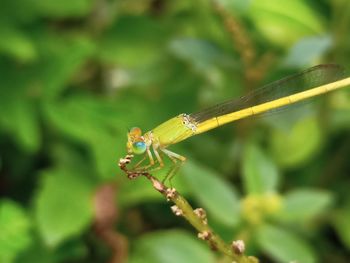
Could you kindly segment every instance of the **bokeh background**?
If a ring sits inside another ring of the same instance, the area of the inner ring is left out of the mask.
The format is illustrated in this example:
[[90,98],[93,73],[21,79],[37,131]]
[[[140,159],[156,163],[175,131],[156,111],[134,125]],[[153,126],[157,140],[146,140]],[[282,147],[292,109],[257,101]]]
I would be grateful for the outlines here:
[[[231,262],[209,249],[185,220],[172,214],[169,205],[144,177],[130,182],[118,168],[117,161],[125,155],[126,132],[136,125],[146,131],[181,112],[190,113],[230,98],[241,96],[264,84],[320,63],[338,63],[350,69],[350,3],[346,0],[279,1],[275,0],[177,0],[1,0],[0,8],[0,263],[110,262],[155,263]],[[189,139],[171,148],[189,159],[173,181],[173,186],[190,201],[193,206],[206,208],[210,225],[227,241],[245,239],[248,254],[257,256],[263,262],[350,262],[350,89],[343,89],[316,101],[267,116],[237,122]],[[161,172],[154,175],[160,178],[164,176]]]

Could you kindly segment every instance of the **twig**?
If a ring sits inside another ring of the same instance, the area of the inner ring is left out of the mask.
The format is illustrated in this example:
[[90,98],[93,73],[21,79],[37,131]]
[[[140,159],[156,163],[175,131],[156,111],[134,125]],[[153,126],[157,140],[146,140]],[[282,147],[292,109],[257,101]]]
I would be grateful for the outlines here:
[[126,238],[121,234],[115,231],[114,226],[118,218],[118,210],[115,202],[116,188],[114,184],[110,183],[104,185],[99,188],[95,195],[94,201],[95,205],[95,216],[94,229],[97,236],[102,239],[105,244],[111,249],[112,255],[111,260],[110,258],[109,263],[122,263],[127,262],[128,254],[128,243]]
[[247,91],[249,91],[256,86],[257,83],[259,83],[271,66],[274,61],[274,57],[272,53],[268,52],[257,55],[256,48],[246,29],[238,18],[233,16],[224,9],[218,1],[212,0],[213,5],[214,9],[217,13],[222,19],[225,27],[228,32],[231,36],[232,42],[240,57],[242,61],[244,72],[244,80]]
[[125,158],[120,159],[119,166],[127,175],[129,179],[134,179],[140,176],[144,176],[149,180],[150,180],[154,188],[159,192],[169,201],[173,202],[175,205],[171,207],[171,208],[175,215],[184,217],[198,232],[198,238],[206,241],[213,250],[217,250],[224,254],[237,263],[259,263],[258,259],[254,257],[244,255],[245,244],[242,240],[233,241],[231,245],[226,244],[210,227],[208,224],[205,210],[201,208],[193,209],[186,199],[177,192],[175,188],[169,188],[153,176],[146,171],[129,171],[126,166],[126,165],[130,163],[133,156],[128,154]]

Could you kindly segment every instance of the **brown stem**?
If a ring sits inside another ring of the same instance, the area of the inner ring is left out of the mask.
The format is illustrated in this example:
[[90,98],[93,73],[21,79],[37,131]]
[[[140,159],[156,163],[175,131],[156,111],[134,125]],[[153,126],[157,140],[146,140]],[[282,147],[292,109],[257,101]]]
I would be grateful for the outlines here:
[[259,263],[258,259],[254,257],[244,255],[244,243],[240,240],[235,241],[230,245],[225,243],[222,238],[213,231],[208,224],[205,210],[201,208],[193,209],[186,199],[182,196],[173,188],[169,188],[153,176],[146,171],[129,171],[126,167],[127,164],[131,162],[133,155],[128,155],[124,158],[120,159],[119,166],[128,176],[128,178],[133,179],[143,175],[152,183],[153,187],[165,197],[168,201],[172,201],[175,205],[171,207],[171,208],[175,215],[184,217],[198,232],[198,238],[206,241],[213,250],[217,250],[224,254],[237,263]]
[[111,263],[123,263],[127,261],[128,253],[128,243],[126,238],[122,235],[114,230],[114,225],[117,220],[118,216],[117,206],[115,203],[116,187],[112,184],[105,184],[98,189],[95,195],[95,221],[94,228],[96,235],[100,237],[104,242],[110,248],[112,252],[112,258],[108,261]]

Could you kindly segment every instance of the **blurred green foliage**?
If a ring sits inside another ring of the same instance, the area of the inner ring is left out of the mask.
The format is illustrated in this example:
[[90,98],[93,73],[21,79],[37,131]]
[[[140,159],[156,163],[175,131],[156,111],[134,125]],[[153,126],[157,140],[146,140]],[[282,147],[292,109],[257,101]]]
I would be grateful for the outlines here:
[[[118,169],[116,161],[125,154],[126,133],[129,127],[138,126],[146,131],[181,112],[190,113],[230,98],[243,95],[251,89],[315,64],[335,62],[350,68],[350,4],[345,0],[300,1],[252,0],[185,1],[145,0],[2,0],[0,6],[0,263],[106,262],[113,256],[115,262],[227,262],[201,242],[189,226],[170,212],[169,206],[144,178],[129,182]],[[189,158],[172,184],[196,206],[206,208],[210,225],[226,240],[244,239],[249,253],[255,255],[264,262],[347,262],[350,257],[350,164],[350,91],[345,89],[326,96],[321,103],[261,118],[237,122],[185,141],[171,148]],[[116,187],[111,197],[97,201],[100,187],[106,184]],[[105,238],[105,230],[117,237],[113,242]],[[116,245],[122,240],[130,247]]]

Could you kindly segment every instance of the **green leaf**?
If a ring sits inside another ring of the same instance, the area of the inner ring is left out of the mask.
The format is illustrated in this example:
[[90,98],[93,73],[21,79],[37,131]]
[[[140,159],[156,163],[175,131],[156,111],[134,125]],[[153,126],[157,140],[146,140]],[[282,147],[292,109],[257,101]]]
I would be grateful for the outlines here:
[[211,251],[207,247],[204,242],[200,242],[196,237],[183,231],[175,230],[170,231],[154,232],[154,233],[145,235],[138,240],[136,242],[134,246],[135,250],[132,253],[129,263],[165,263],[163,262],[172,263],[191,263],[195,262],[208,263],[215,263],[215,258]]
[[139,17],[122,17],[105,33],[100,42],[99,49],[99,57],[104,63],[111,64],[111,63],[121,65],[125,67],[138,67],[141,65],[150,64],[159,59],[162,53],[163,44],[168,32],[155,21],[146,17],[137,16]]
[[27,76],[24,71],[20,71],[15,67],[13,65],[4,63],[0,59],[0,72],[2,72],[0,94],[0,103],[1,107],[0,116],[0,125],[3,132],[11,136],[14,141],[25,151],[29,153],[35,152],[39,149],[41,141],[41,131],[37,115],[38,103],[37,99],[30,95],[32,91],[29,86]]
[[293,221],[299,220],[302,221],[308,220],[322,213],[326,212],[329,207],[333,201],[333,197],[331,193],[326,191],[313,189],[297,189],[285,195],[284,203],[282,211],[281,210],[280,215],[284,220]]
[[277,161],[281,166],[288,167],[295,167],[300,165],[306,162],[314,156],[317,152],[321,145],[322,141],[322,136],[321,129],[315,117],[311,118],[305,118],[296,123],[296,125],[290,130],[274,129],[272,134],[271,143],[271,149],[274,156]]
[[44,103],[44,112],[48,122],[54,126],[60,133],[70,137],[78,141],[88,142],[91,137],[94,127],[100,128],[97,124],[93,125],[94,121],[89,118],[89,111],[83,109],[84,106],[82,101],[78,98],[72,98],[71,100],[67,100],[53,103]]
[[97,133],[90,138],[90,144],[95,163],[98,173],[101,177],[106,179],[115,177],[116,172],[119,171],[116,159],[122,155],[118,155],[118,152],[125,149],[125,142],[121,142],[126,138],[123,136],[117,141],[115,136],[104,131],[105,132]]
[[173,40],[170,44],[170,51],[179,58],[191,64],[194,68],[200,72],[207,72],[220,65],[228,65],[231,63],[226,54],[221,51],[218,47],[208,41],[197,39],[186,38],[182,39],[177,39]]
[[6,94],[3,96],[0,95],[0,102],[2,106],[2,109],[0,113],[0,122],[3,126],[3,129],[13,136],[14,139],[21,148],[30,153],[35,152],[39,149],[41,141],[41,132],[39,128],[39,123],[37,117],[37,111],[33,101],[24,97],[19,94],[15,96],[9,96],[9,98]]
[[243,157],[243,161],[242,170],[243,178],[245,189],[248,194],[262,194],[268,192],[275,192],[278,184],[279,176],[277,168],[274,162],[270,159],[268,155],[263,152],[257,145],[250,143],[246,145]]
[[[78,141],[87,142],[93,137],[104,132],[117,136],[117,132],[121,131],[123,135],[123,143],[125,143],[126,134],[127,130],[126,119],[133,117],[132,110],[127,107],[131,105],[120,102],[117,108],[115,103],[105,99],[101,99],[91,96],[72,96],[66,99],[54,103],[50,102],[43,104],[44,108],[45,116],[50,123],[63,134],[64,134]],[[131,113],[127,117],[125,112]]]
[[23,148],[29,152],[34,152],[38,150],[41,142],[41,132],[39,128],[39,123],[37,117],[37,111],[34,106],[31,102],[22,101],[21,105],[15,105],[13,114],[12,118],[15,123],[15,127],[14,128],[19,144],[23,146]]
[[48,98],[55,98],[65,89],[72,78],[93,53],[95,49],[95,45],[88,37],[71,35],[63,35],[58,36],[44,32],[42,36],[38,39],[38,45],[40,49],[40,59],[34,68],[34,72],[37,83],[34,84],[38,85],[39,84],[43,90],[44,96]]
[[[7,22],[11,22],[17,25],[21,24],[30,23],[36,18],[35,16],[36,14],[35,9],[32,4],[31,5],[30,0],[15,0],[11,1],[1,1],[0,16],[1,20],[0,24],[7,24]],[[17,8],[20,6],[22,8]]]
[[308,4],[308,3],[302,0],[287,1],[282,4],[277,0],[253,0],[251,6],[251,8],[249,13],[252,20],[257,28],[263,36],[273,43],[282,47],[289,46],[299,39],[306,36],[320,34],[324,31],[323,23],[321,18]]
[[249,9],[250,5],[253,0],[248,0],[244,1],[238,0],[218,0],[218,3],[224,8],[228,11],[235,15],[238,13],[246,13]]
[[21,102],[20,98],[16,99],[13,101],[9,101],[8,108],[6,108],[6,112],[2,112],[5,120],[7,118],[9,127],[7,127],[14,137],[19,146],[28,152],[35,152],[39,149],[41,141],[41,132],[39,129],[39,123],[37,117],[37,112],[32,102],[26,100]]
[[87,244],[84,243],[84,240],[75,239],[71,241],[66,242],[57,248],[53,249],[45,245],[42,240],[39,236],[35,235],[34,240],[31,246],[29,247],[17,257],[15,263],[53,263],[73,261],[77,261],[82,260],[88,256]]
[[350,219],[350,203],[348,200],[348,203],[343,207],[335,212],[334,217],[333,215],[332,223],[335,229],[343,244],[349,249],[350,249],[350,223],[349,225]]
[[93,5],[93,0],[73,0],[75,1],[63,0],[58,1],[50,0],[29,0],[37,11],[40,14],[44,16],[55,17],[59,18],[72,17],[78,17],[83,16],[89,14]]
[[14,57],[22,62],[26,62],[34,60],[37,56],[37,52],[35,48],[31,39],[23,32],[18,29],[14,26],[6,23],[5,24],[0,22],[0,52]]
[[236,193],[233,187],[223,180],[220,175],[211,170],[206,167],[200,166],[193,162],[187,162],[182,168],[183,173],[188,184],[194,195],[203,206],[209,212],[209,216],[214,218],[221,223],[227,225],[232,226],[238,223],[239,217],[239,201]]
[[56,262],[55,256],[56,257],[55,253],[53,253],[52,249],[49,248],[43,244],[42,244],[41,240],[37,239],[35,239],[30,247],[27,248],[24,252],[20,253],[16,259],[15,263],[34,263],[32,262],[39,263],[52,263]]
[[308,66],[312,64],[316,64],[325,53],[331,48],[332,44],[332,38],[327,35],[323,36],[307,37],[301,39],[292,46],[289,52],[284,60],[283,65],[287,67],[298,67],[300,68]]
[[126,111],[118,110],[110,103],[106,100],[98,100],[88,96],[74,96],[66,100],[54,103],[45,103],[45,115],[54,128],[65,136],[69,137],[86,146],[88,146],[94,159],[97,171],[101,177],[106,178],[114,177],[117,170],[116,158],[121,157],[125,153],[126,133],[127,129],[122,123],[122,119]]
[[348,88],[343,90],[333,93],[329,105],[331,110],[330,112],[329,121],[329,125],[331,129],[332,132],[338,132],[341,130],[345,130],[345,131],[349,130],[350,126],[350,94]]
[[92,219],[93,214],[92,189],[90,185],[86,179],[84,180],[77,175],[63,169],[61,170],[52,170],[43,172],[41,186],[36,196],[35,203],[35,214],[39,230],[42,237],[49,246],[57,246],[65,240],[78,235],[88,226]]
[[295,262],[312,263],[317,261],[316,256],[310,245],[302,239],[296,235],[284,229],[279,228],[275,226],[269,225],[265,225],[260,227],[256,233],[258,242],[263,251],[268,254],[278,262]]
[[30,245],[31,241],[31,237],[29,232],[30,224],[30,220],[23,209],[18,204],[13,201],[6,199],[0,199],[0,227],[1,231],[0,238],[0,262],[4,263],[8,263],[13,262],[16,256]]

